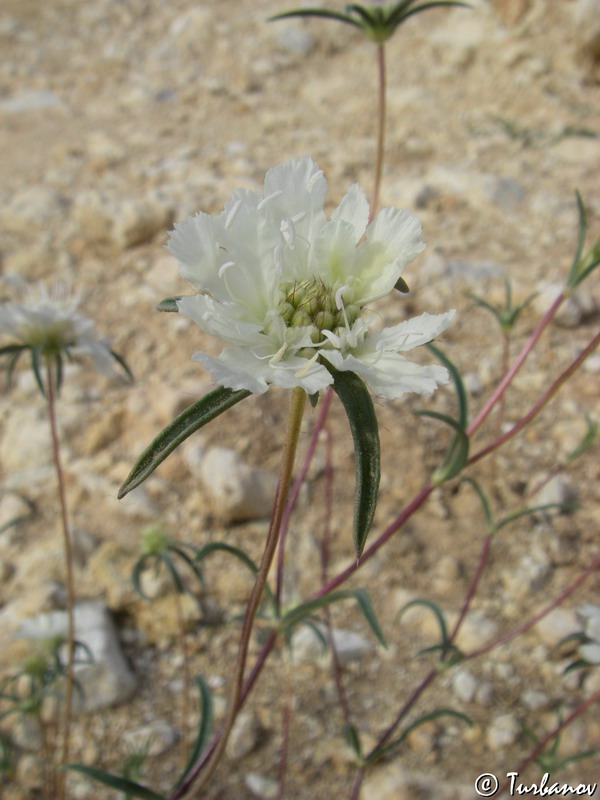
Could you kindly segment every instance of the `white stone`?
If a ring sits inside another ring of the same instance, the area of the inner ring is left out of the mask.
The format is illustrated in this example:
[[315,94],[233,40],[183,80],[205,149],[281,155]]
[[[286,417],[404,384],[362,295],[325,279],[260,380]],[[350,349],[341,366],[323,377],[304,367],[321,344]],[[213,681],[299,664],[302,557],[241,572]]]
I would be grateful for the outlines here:
[[544,643],[550,647],[553,647],[563,638],[581,630],[581,626],[573,609],[556,608],[540,620],[537,624],[534,629],[537,634]]
[[533,546],[531,551],[522,557],[518,563],[509,567],[503,571],[501,577],[506,590],[512,598],[522,598],[539,589],[548,581],[551,576],[553,568],[552,562],[548,554],[541,547]]
[[368,772],[361,791],[361,800],[417,800],[469,800],[473,800],[473,790],[472,786],[454,784],[442,781],[437,781],[428,774],[410,771],[404,768],[397,760],[384,766],[378,766]]
[[73,209],[72,216],[78,233],[91,241],[110,244],[122,250],[149,241],[157,232],[167,231],[174,219],[174,208],[166,199],[156,192],[140,198],[124,198],[88,189],[77,196]]
[[505,748],[513,744],[519,735],[520,729],[518,722],[514,715],[510,713],[502,713],[494,716],[486,733],[486,741],[490,750],[494,751]]
[[532,710],[539,710],[549,706],[551,702],[551,698],[543,691],[535,689],[525,689],[521,695],[521,703],[526,707]]
[[244,712],[239,714],[231,732],[227,745],[226,751],[229,758],[233,760],[240,760],[250,753],[257,747],[261,733],[261,727],[256,716],[250,712]]
[[[566,504],[574,501],[575,494],[563,475],[557,474],[540,489],[535,496],[535,505]],[[558,508],[556,509],[548,509],[545,513],[558,514],[562,510]]]
[[[302,626],[296,630],[292,642],[292,649],[294,660],[298,663],[314,663],[324,659],[329,660],[330,650],[310,627]],[[352,631],[340,629],[333,629],[333,639],[340,664],[343,666],[362,657],[366,653],[372,651],[374,646],[371,641]],[[326,641],[326,630],[319,625],[322,634]]]
[[[92,663],[79,664],[75,665],[75,676],[83,691],[83,700],[78,692],[74,694],[75,704],[88,711],[94,711],[123,702],[130,698],[136,689],[137,683],[126,662],[119,644],[116,631],[108,610],[101,601],[84,601],[75,605],[75,639],[88,649],[93,659]],[[37,638],[58,635],[67,636],[67,611],[55,611],[26,620],[21,625],[16,635]]]
[[[572,294],[562,302],[553,318],[553,323],[559,327],[570,329],[579,326],[585,319],[593,314],[596,306],[594,298],[586,286],[582,285]],[[534,310],[541,315],[547,312],[562,290],[562,284],[550,284],[542,283],[538,288],[538,294],[533,301]]]
[[466,703],[471,703],[475,696],[478,686],[478,681],[468,669],[460,668],[453,677],[452,684],[453,690],[458,699]]
[[255,773],[250,773],[244,777],[245,784],[250,793],[261,800],[274,800],[278,797],[279,785],[277,781],[271,778]]
[[[276,475],[258,467],[253,467],[243,462],[238,453],[229,448],[217,447],[206,451],[203,457],[199,459],[197,448],[190,452],[188,463],[192,471],[199,475],[208,494],[215,512],[227,520],[232,521],[267,518],[271,512],[277,485]],[[183,450],[185,458],[187,450]]]

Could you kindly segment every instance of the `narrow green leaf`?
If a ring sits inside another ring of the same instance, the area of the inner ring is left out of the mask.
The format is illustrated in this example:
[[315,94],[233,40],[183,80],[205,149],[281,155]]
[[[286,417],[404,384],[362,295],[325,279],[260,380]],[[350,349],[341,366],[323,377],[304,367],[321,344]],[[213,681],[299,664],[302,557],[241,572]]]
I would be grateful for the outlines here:
[[466,429],[468,422],[468,406],[467,393],[459,371],[452,361],[448,358],[442,350],[432,343],[427,343],[426,347],[449,371],[454,384],[457,397],[458,409],[458,423],[461,428]]
[[319,8],[315,9],[300,9],[268,17],[268,21],[276,21],[287,18],[296,17],[316,17],[335,20],[349,24],[362,29],[362,26],[355,20],[344,14],[326,9]]
[[469,477],[465,477],[460,481],[468,483],[473,486],[479,498],[482,505],[487,530],[490,534],[495,528],[492,513],[487,497],[477,481]]
[[348,418],[354,442],[356,479],[353,534],[354,543],[357,559],[362,554],[370,527],[375,513],[380,479],[380,444],[377,420],[372,400],[365,384],[356,374],[348,371],[339,371],[327,366],[334,379],[333,387],[342,402]]
[[444,616],[438,605],[432,601],[426,598],[416,598],[403,606],[398,613],[396,619],[399,620],[404,613],[410,608],[416,606],[423,606],[431,610],[437,620],[440,630],[442,645],[448,647],[449,643],[448,632]]
[[156,309],[159,311],[164,312],[178,313],[178,308],[177,301],[182,299],[183,295],[177,295],[171,296],[165,298],[156,305]]
[[213,709],[212,694],[208,685],[201,676],[197,675],[195,680],[200,696],[200,719],[199,723],[198,734],[184,770],[183,771],[177,785],[180,785],[193,765],[197,760],[208,743],[211,733],[213,725]]
[[23,350],[27,349],[27,345],[15,344],[12,344],[0,347],[0,356],[13,354],[18,352],[22,352]]
[[184,594],[186,591],[186,587],[173,561],[168,552],[158,553],[159,557],[165,565],[171,575],[177,594]]
[[470,726],[473,724],[471,720],[466,714],[447,708],[440,708],[423,715],[416,720],[404,730],[399,737],[380,748],[376,749],[368,760],[370,764],[372,763],[399,746],[413,730],[426,723],[442,716],[451,716],[460,719]]
[[194,403],[175,418],[151,443],[139,457],[130,473],[121,487],[118,496],[119,500],[133,489],[139,485],[184,441],[191,435],[225,411],[251,394],[248,390],[235,390],[219,387]]
[[577,285],[577,274],[584,248],[587,230],[587,213],[580,192],[576,190],[576,199],[578,211],[578,236],[576,248],[567,280],[567,286],[573,286]]
[[403,22],[413,15],[432,8],[448,6],[455,6],[467,8],[472,8],[469,4],[452,0],[444,1],[446,0],[437,0],[433,2],[429,2],[410,10],[403,16],[401,21]]
[[495,530],[497,531],[506,525],[522,517],[534,514],[543,511],[553,509],[559,509],[563,511],[573,510],[577,508],[579,504],[572,502],[565,502],[561,503],[551,503],[530,507],[508,514],[496,523]]
[[586,424],[587,422],[586,432],[577,446],[565,459],[566,463],[571,463],[583,454],[593,443],[600,433],[600,425],[592,420],[587,414],[586,416]]
[[572,662],[564,669],[562,674],[565,675],[571,672],[580,669],[587,668],[593,665],[584,659],[577,659],[576,661]]
[[[250,559],[244,551],[236,547],[223,542],[211,542],[199,550],[196,555],[194,561],[199,564],[203,561],[206,556],[213,552],[219,551],[228,553],[239,559],[250,571],[255,576],[258,572],[258,568],[252,559]],[[275,616],[277,613],[277,602],[268,584],[263,589]]]
[[61,390],[63,379],[63,363],[61,354],[60,352],[55,355],[55,370],[56,390],[58,394]]
[[156,560],[157,556],[155,553],[148,553],[143,555],[138,559],[133,568],[131,578],[134,589],[143,599],[148,600],[152,599],[144,592],[141,581],[141,574],[144,567],[149,559],[153,559]]
[[343,733],[344,739],[355,755],[359,763],[363,763],[362,750],[359,734],[356,726],[346,723],[343,727]]
[[43,381],[40,369],[40,352],[39,348],[35,347],[30,347],[31,356],[31,360],[32,368],[36,382],[43,396],[46,397],[46,392]]
[[9,387],[12,385],[12,379],[16,365],[19,359],[23,352],[27,348],[23,347],[15,351],[14,352],[9,359],[6,370],[6,386]]
[[117,362],[124,371],[131,382],[135,381],[133,374],[128,365],[123,357],[114,350],[110,349],[109,351],[114,360]]
[[371,629],[381,644],[387,648],[387,644],[383,632],[378,622],[367,594],[363,589],[345,590],[336,591],[300,604],[289,611],[282,618],[280,624],[282,630],[306,620],[307,617],[311,617],[317,610],[338,601],[349,599],[354,599],[357,603]]
[[112,774],[98,768],[80,764],[67,764],[65,768],[85,775],[90,778],[133,797],[143,800],[165,800],[164,796],[157,793],[137,783],[121,777]]
[[455,420],[448,416],[435,411],[419,410],[413,410],[413,414],[421,416],[427,416],[444,422],[455,430],[455,435],[447,451],[442,463],[435,471],[432,477],[432,482],[436,487],[459,474],[467,462],[469,449],[469,439],[464,429]]
[[[196,565],[194,559],[190,557],[180,545],[170,545],[168,549],[172,552],[175,553],[186,563],[202,585],[204,584],[204,579],[201,570]],[[195,557],[197,553],[197,549],[192,547]]]
[[572,763],[580,761],[594,756],[600,753],[600,748],[594,748],[589,750],[584,751],[568,756],[561,760],[558,766],[561,770]]

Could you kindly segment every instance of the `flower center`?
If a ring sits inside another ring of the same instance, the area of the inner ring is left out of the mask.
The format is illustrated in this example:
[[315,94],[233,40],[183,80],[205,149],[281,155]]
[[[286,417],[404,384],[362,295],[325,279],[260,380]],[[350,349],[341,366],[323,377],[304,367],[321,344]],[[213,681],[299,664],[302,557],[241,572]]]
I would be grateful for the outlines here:
[[312,341],[316,344],[323,340],[322,331],[326,330],[334,332],[340,327],[351,326],[359,314],[359,307],[353,304],[344,307],[340,297],[339,308],[334,289],[319,278],[313,278],[303,281],[297,281],[283,286],[283,297],[278,308],[278,313],[285,322],[288,327],[308,327],[312,326],[315,330],[311,334]]

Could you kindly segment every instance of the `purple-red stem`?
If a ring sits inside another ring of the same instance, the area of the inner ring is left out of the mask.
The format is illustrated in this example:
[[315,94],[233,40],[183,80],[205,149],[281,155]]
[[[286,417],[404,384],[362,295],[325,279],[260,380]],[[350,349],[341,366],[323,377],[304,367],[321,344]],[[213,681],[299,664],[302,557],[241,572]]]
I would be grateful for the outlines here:
[[538,323],[536,327],[532,333],[511,367],[495,390],[471,423],[467,430],[467,434],[470,436],[478,429],[487,417],[495,405],[503,395],[515,376],[522,366],[543,332],[555,314],[565,297],[562,292],[555,300],[550,308]]
[[[518,765],[514,771],[519,773],[529,765],[536,757],[542,753],[547,745],[553,740],[578,717],[584,713],[592,705],[600,700],[600,689],[581,703],[558,725],[540,741],[527,757]],[[510,778],[497,790],[496,795],[500,795],[507,789],[510,784]]]
[[[71,723],[73,699],[75,639],[75,622],[74,615],[75,597],[72,542],[69,527],[65,484],[60,455],[60,445],[56,418],[55,377],[51,359],[47,359],[47,402],[50,427],[53,459],[57,481],[60,508],[65,560],[67,600],[67,655],[64,710],[64,719],[61,763],[65,764],[69,762],[71,742]],[[59,800],[67,796],[66,773],[59,769],[57,776]]]
[[464,659],[472,659],[478,657],[487,653],[499,646],[507,643],[536,625],[540,620],[554,609],[563,603],[565,599],[578,589],[587,579],[592,573],[600,568],[600,555],[594,559],[591,565],[578,576],[577,579],[564,590],[550,603],[537,614],[526,622],[509,632],[487,644],[471,652],[464,655]]
[[556,393],[600,343],[600,331],[573,362],[561,374],[525,415],[507,432],[473,455],[469,458],[468,465],[472,464],[499,447],[519,432],[532,421]]

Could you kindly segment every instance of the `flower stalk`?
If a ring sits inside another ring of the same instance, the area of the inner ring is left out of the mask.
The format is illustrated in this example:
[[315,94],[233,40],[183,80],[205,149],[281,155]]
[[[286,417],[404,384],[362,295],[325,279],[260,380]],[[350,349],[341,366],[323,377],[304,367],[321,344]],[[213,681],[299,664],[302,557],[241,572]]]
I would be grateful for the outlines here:
[[[52,455],[57,482],[57,487],[61,516],[61,524],[65,559],[67,602],[67,655],[62,740],[61,763],[65,765],[69,761],[71,741],[71,718],[72,714],[75,637],[74,607],[75,603],[73,557],[72,543],[69,528],[65,485],[60,454],[60,445],[57,426],[55,389],[56,377],[52,358],[47,358],[46,363],[46,393],[49,422],[50,426]],[[59,769],[57,777],[59,800],[66,798],[66,773]]]
[[[196,789],[200,790],[208,781],[216,769],[224,752],[231,731],[238,713],[243,689],[246,662],[254,620],[269,573],[278,542],[282,519],[286,506],[306,398],[306,394],[303,389],[297,387],[292,390],[289,410],[285,443],[283,448],[278,485],[270,524],[265,547],[253,589],[247,606],[243,623],[234,678],[229,701],[228,713],[222,728],[219,740],[213,752],[203,768]],[[173,797],[182,796],[178,794]]]

